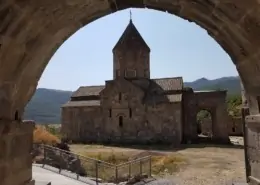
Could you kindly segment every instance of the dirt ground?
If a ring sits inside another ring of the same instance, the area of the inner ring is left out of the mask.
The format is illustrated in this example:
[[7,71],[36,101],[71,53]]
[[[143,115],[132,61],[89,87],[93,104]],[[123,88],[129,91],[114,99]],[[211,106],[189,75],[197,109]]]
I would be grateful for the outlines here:
[[[183,156],[188,162],[184,167],[180,168],[178,172],[173,175],[166,175],[165,178],[170,179],[178,184],[183,185],[223,185],[230,184],[230,182],[245,182],[244,152],[243,147],[243,137],[231,137],[231,141],[236,145],[234,146],[222,146],[198,145],[190,145],[184,148],[177,150],[165,149],[161,150],[157,149],[151,149],[148,151],[159,152],[166,154],[179,154]],[[126,152],[131,153],[134,155],[138,155],[138,153],[143,153],[143,151],[147,151],[147,149],[127,148],[109,147],[92,145],[71,145],[71,150],[77,153],[92,152],[111,152],[112,149],[115,152]]]

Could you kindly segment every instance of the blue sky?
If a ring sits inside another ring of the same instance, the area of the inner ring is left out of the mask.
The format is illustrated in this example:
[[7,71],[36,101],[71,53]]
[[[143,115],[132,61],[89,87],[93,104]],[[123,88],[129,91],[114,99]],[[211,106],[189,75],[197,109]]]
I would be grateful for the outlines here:
[[[238,75],[236,69],[229,56],[218,44],[218,43],[209,36],[206,31],[195,24],[170,14],[158,11],[146,9],[131,9],[133,22],[151,49],[151,78],[157,78],[166,77],[183,76],[184,81],[193,81],[199,78],[205,77],[209,79],[213,79],[225,76],[234,76]],[[130,8],[101,18],[89,24],[78,31],[73,35],[59,48],[50,61],[41,78],[38,87],[66,90],[76,90],[79,86],[86,85],[101,85],[105,83],[104,81],[112,79],[112,49],[129,22],[130,14],[129,16]]]

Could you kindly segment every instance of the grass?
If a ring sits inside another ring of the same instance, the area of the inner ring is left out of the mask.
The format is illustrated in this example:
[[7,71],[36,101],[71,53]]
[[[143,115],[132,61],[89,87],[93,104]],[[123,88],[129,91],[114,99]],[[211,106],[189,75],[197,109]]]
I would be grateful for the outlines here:
[[124,163],[129,161],[129,156],[122,152],[116,152],[112,151],[110,152],[87,152],[82,156],[85,156],[96,159],[107,162],[107,163],[118,164]]
[[[112,149],[110,151],[94,152],[93,150],[89,153],[86,149],[85,152],[81,152],[82,156],[88,157],[104,161],[105,162],[115,164],[122,164],[151,154],[151,162],[152,168],[151,172],[153,176],[163,176],[167,174],[173,174],[179,170],[183,165],[187,164],[187,160],[179,154],[171,154],[167,155],[159,153],[155,153],[146,151],[142,152],[119,152]],[[129,170],[131,170],[131,175],[136,175],[140,173],[140,161],[133,163],[131,165],[127,164],[123,165],[118,168],[118,179],[126,179],[129,174]],[[99,166],[99,177],[104,180],[108,182],[114,181],[115,173],[115,169],[112,169],[105,165],[101,164]],[[142,160],[142,174],[150,174],[150,165],[149,158]],[[89,172],[92,170],[92,174],[94,171],[94,166],[91,167],[90,162],[85,162],[82,158],[82,164],[86,171]],[[95,174],[92,175],[95,176]]]
[[187,161],[183,156],[171,154],[170,155],[162,156],[153,156],[152,159],[152,173],[159,176],[167,174],[172,174],[176,172],[180,169],[180,167],[188,163],[187,162]]
[[[172,153],[167,155],[159,152],[151,152],[148,150],[133,150],[123,149],[119,147],[109,147],[101,145],[70,145],[72,152],[80,154],[83,158],[80,158],[82,166],[88,174],[88,176],[96,176],[96,162],[91,160],[86,160],[84,157],[94,158],[111,164],[114,164],[110,166],[103,163],[98,164],[98,177],[108,182],[114,181],[115,177],[115,170],[113,167],[113,165],[117,165],[125,163],[140,158],[151,155],[151,162],[152,168],[151,173],[155,176],[162,176],[168,174],[172,174],[179,170],[180,167],[187,164],[187,160],[179,154],[174,154]],[[126,164],[118,167],[118,178],[122,181],[127,179],[130,171],[131,175],[140,174],[140,170],[142,170],[143,174],[150,174],[150,162],[149,157],[140,163],[140,161],[130,164],[132,165]],[[46,127],[37,125],[34,131],[33,139],[34,143],[54,144],[60,142],[58,136],[54,134]],[[143,166],[140,169],[140,164]]]

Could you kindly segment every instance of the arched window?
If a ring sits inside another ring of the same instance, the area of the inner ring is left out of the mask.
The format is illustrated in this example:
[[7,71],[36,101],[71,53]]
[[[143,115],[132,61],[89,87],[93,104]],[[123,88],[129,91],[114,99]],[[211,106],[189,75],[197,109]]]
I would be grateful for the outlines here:
[[17,121],[19,118],[18,111],[15,111],[15,120]]
[[119,93],[118,98],[119,101],[123,100],[122,99],[122,93]]
[[132,69],[126,69],[125,72],[125,77],[128,78],[132,78],[136,77],[136,70]]
[[123,127],[123,116],[119,116],[119,127]]
[[130,107],[129,112],[129,116],[131,119],[132,115],[132,109]]
[[109,109],[109,117],[112,117],[112,111],[113,110]]

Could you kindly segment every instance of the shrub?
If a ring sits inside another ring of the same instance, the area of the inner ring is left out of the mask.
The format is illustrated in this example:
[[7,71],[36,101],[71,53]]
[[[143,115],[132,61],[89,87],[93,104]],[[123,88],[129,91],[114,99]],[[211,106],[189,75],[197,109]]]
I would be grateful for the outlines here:
[[41,143],[45,144],[52,145],[59,143],[59,141],[58,137],[54,135],[47,131],[44,127],[40,126],[36,126],[36,127],[33,134],[33,142],[35,143],[39,143],[37,144]]

